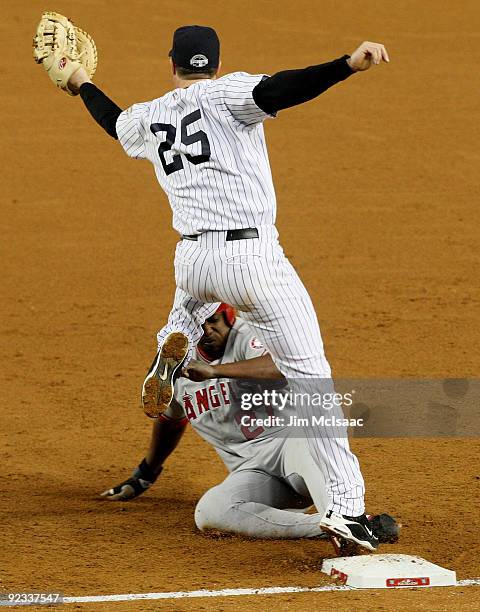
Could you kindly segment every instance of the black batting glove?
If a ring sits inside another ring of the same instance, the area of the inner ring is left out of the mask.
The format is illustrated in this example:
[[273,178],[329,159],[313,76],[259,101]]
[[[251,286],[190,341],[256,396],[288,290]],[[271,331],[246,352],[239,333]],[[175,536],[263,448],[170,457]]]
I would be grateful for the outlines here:
[[101,496],[111,501],[129,501],[141,495],[154,484],[163,469],[161,468],[155,474],[147,463],[144,458],[139,466],[132,473],[131,477],[114,487],[103,492]]

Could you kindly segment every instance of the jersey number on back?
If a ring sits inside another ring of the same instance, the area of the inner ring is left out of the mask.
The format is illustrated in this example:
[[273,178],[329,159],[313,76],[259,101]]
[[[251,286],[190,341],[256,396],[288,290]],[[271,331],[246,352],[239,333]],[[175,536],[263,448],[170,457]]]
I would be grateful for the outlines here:
[[[181,142],[185,145],[191,145],[197,142],[201,142],[201,155],[195,155],[185,154],[186,159],[191,163],[195,165],[206,162],[210,159],[211,150],[207,135],[204,131],[200,130],[191,134],[187,132],[188,126],[197,121],[201,118],[200,110],[196,110],[183,118],[181,122]],[[150,126],[151,133],[165,132],[165,140],[160,144],[158,149],[161,162],[165,172],[168,175],[184,168],[182,157],[180,154],[174,154],[170,163],[167,163],[165,156],[165,151],[170,151],[175,141],[177,128],[171,124],[155,123]]]

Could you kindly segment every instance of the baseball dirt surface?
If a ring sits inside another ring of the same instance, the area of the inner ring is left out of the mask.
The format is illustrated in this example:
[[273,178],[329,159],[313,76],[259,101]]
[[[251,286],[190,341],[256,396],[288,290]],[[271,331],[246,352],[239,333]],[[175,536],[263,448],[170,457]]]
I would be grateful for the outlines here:
[[[350,2],[298,0],[295,5],[262,1],[158,4],[152,0],[58,3],[5,1],[0,32],[4,47],[2,103],[3,298],[2,303],[1,518],[3,535],[0,591],[63,591],[66,596],[276,586],[317,586],[330,581],[318,572],[322,559],[332,555],[329,543],[320,541],[254,541],[231,537],[205,537],[194,528],[193,509],[202,492],[223,479],[226,472],[213,451],[189,430],[152,491],[126,505],[103,502],[97,494],[127,474],[141,459],[151,424],[138,406],[140,384],[156,349],[155,334],[169,312],[174,288],[172,259],[177,236],[171,228],[171,213],[148,163],[132,163],[87,115],[81,102],[54,90],[32,59],[31,38],[41,13],[48,8],[66,14],[94,37],[100,57],[95,81],[123,107],[161,95],[171,87],[167,55],[175,27],[195,22],[214,26],[222,40],[223,74],[237,70],[268,73],[320,63],[354,50],[362,40],[381,40],[391,53],[388,70],[376,70],[281,115],[281,120],[265,125],[279,209],[277,224],[285,251],[300,274],[314,302],[334,377],[475,378],[479,373],[478,279],[478,171],[479,155],[478,84],[480,5],[475,1],[365,1],[357,11]],[[459,579],[480,577],[478,538],[480,519],[473,503],[479,498],[478,438],[352,439],[367,485],[368,511],[388,511],[404,525],[396,552],[418,555],[455,571]],[[477,587],[437,590],[311,593],[161,602],[164,610],[337,609],[477,609]],[[159,603],[75,604],[75,609],[151,610]]]

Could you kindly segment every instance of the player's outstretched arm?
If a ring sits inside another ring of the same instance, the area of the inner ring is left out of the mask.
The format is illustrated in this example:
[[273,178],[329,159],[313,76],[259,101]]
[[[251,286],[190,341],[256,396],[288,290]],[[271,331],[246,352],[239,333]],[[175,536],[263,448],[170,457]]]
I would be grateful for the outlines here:
[[163,464],[175,449],[184,433],[187,421],[183,414],[183,410],[179,407],[179,415],[171,410],[172,418],[164,414],[153,423],[150,446],[146,456],[135,469],[130,477],[114,487],[103,492],[102,497],[111,501],[128,501],[141,495],[155,483],[163,469]]
[[258,107],[267,113],[272,115],[279,111],[308,101],[313,99],[335,84],[344,80],[356,72],[366,70],[373,65],[389,61],[388,53],[382,44],[365,41],[353,52],[351,56],[347,55],[330,62],[297,70],[281,71],[261,81],[253,90],[253,98]]
[[68,82],[69,89],[75,93],[79,93],[86,107],[96,122],[114,139],[118,139],[116,128],[117,120],[123,110],[111,100],[97,87],[93,84],[86,71],[82,67],[71,76]]
[[258,380],[266,380],[283,379],[282,375],[274,363],[270,355],[267,354],[262,356],[231,363],[212,365],[194,360],[190,361],[188,365],[183,371],[182,375],[196,382],[201,382],[205,380],[219,378],[245,379]]

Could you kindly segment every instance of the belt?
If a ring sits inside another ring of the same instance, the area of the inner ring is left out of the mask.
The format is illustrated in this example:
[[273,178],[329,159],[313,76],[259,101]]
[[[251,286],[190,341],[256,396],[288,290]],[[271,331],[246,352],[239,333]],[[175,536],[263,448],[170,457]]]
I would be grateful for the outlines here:
[[[226,241],[232,241],[244,239],[251,239],[259,237],[259,233],[257,228],[243,228],[245,229],[229,230],[226,231]],[[200,234],[194,235],[182,235],[182,239],[186,240],[197,241]]]

